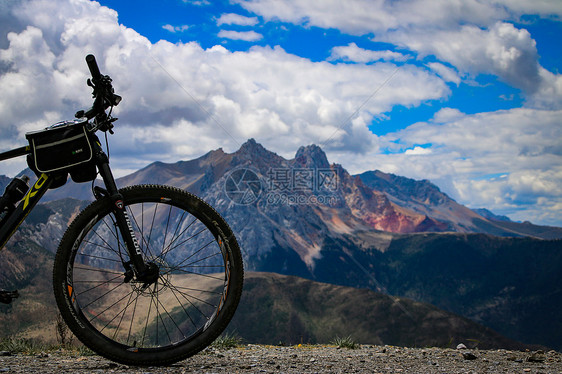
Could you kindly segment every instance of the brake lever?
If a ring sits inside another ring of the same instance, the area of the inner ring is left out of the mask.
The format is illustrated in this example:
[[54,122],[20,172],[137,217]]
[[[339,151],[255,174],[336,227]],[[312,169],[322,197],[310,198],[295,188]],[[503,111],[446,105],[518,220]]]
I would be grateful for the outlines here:
[[[85,117],[90,119],[97,115],[101,114],[101,111],[105,112],[108,107],[116,106],[122,101],[122,97],[116,94],[112,85],[112,78],[108,75],[99,75],[97,79],[87,79],[87,85],[93,88],[92,96],[95,99],[94,104],[88,111],[80,110],[75,113],[75,118],[81,118]],[[108,129],[112,135],[114,133],[110,130],[113,126],[110,122],[107,131]],[[102,118],[102,122],[106,121],[106,118]],[[116,119],[110,121],[112,122]]]

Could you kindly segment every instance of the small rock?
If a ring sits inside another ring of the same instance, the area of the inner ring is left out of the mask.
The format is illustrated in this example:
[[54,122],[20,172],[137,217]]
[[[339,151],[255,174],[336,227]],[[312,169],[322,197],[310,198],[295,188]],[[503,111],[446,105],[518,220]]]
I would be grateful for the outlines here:
[[465,345],[462,343],[461,343],[457,345],[456,349],[458,350],[467,349],[466,345]]
[[9,351],[0,351],[0,356],[12,356],[12,353]]
[[463,352],[462,355],[465,360],[473,360],[477,358],[477,356],[470,352]]
[[538,352],[534,352],[529,356],[527,357],[525,361],[528,362],[544,362],[546,358],[545,357],[543,352],[541,351],[536,351]]

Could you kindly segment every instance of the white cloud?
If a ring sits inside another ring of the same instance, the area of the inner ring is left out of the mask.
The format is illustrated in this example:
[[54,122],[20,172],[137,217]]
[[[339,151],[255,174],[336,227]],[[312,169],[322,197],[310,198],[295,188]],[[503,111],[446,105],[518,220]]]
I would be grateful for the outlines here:
[[437,31],[428,29],[423,32],[418,32],[413,37],[410,30],[401,30],[389,33],[385,38],[419,52],[423,55],[434,55],[442,61],[446,61],[453,65],[461,72],[476,75],[482,73],[496,75],[506,82],[513,86],[524,90],[531,94],[536,92],[540,83],[538,57],[535,42],[527,31],[515,28],[511,23],[499,22],[487,30],[473,25],[465,25],[457,30],[447,30]]
[[431,121],[435,123],[446,124],[444,123],[453,122],[459,120],[465,116],[465,114],[454,108],[442,108],[437,112],[435,113]]
[[[403,66],[397,74],[395,64],[378,62],[371,65],[337,64],[312,61],[289,54],[280,48],[254,47],[246,52],[231,52],[221,46],[205,49],[195,42],[174,44],[164,41],[153,44],[133,30],[118,24],[116,13],[93,2],[82,0],[36,1],[27,2],[25,8],[18,8],[18,18],[31,25],[23,31],[10,34],[8,47],[0,51],[0,63],[10,67],[10,71],[0,75],[0,85],[11,89],[0,91],[0,128],[2,149],[7,149],[14,142],[23,140],[24,132],[46,126],[64,118],[71,118],[77,109],[86,108],[91,104],[90,90],[85,84],[87,73],[84,55],[94,53],[103,72],[111,75],[117,92],[123,96],[123,101],[115,111],[120,120],[117,126],[113,155],[121,147],[136,159],[114,157],[114,164],[118,169],[129,170],[135,166],[155,160],[187,159],[200,155],[201,150],[222,146],[228,151],[233,151],[250,136],[279,153],[291,157],[298,147],[305,144],[326,142],[326,148],[364,152],[375,147],[375,138],[367,128],[373,117],[388,111],[398,103],[410,108],[428,100],[438,100],[450,94],[444,81],[422,68]],[[57,8],[63,9],[48,22],[37,14]],[[181,132],[180,128],[185,128],[185,134],[204,134],[196,137],[162,135]],[[128,145],[129,139],[134,139],[134,146]]]
[[258,17],[248,17],[233,13],[227,13],[220,16],[217,21],[217,25],[220,26],[224,24],[232,25],[247,26],[255,26],[258,22]]
[[327,28],[335,28],[351,34],[362,35],[371,33],[378,34],[394,29],[438,26],[442,29],[456,27],[460,24],[473,24],[483,27],[490,26],[500,20],[519,20],[521,15],[528,14],[544,16],[562,16],[562,8],[557,0],[539,0],[531,2],[524,0],[442,0],[434,1],[420,0],[400,1],[366,0],[349,0],[344,2],[337,0],[325,0],[321,2],[313,0],[288,0],[284,1],[270,0],[234,0],[247,10],[262,16],[267,20],[279,20],[296,24],[304,24]]
[[197,6],[206,6],[211,5],[211,2],[208,0],[181,0],[185,3],[186,3]]
[[254,31],[240,31],[226,30],[222,30],[218,33],[218,37],[235,40],[252,41],[257,41],[262,39],[264,36]]
[[369,50],[358,47],[355,43],[351,43],[346,46],[339,46],[332,48],[330,60],[339,60],[366,63],[377,61],[407,61],[410,57],[400,53],[387,50]]
[[[530,2],[523,0],[510,1],[506,0],[449,0],[437,1],[415,0],[408,1],[356,0],[343,1],[335,0],[318,1],[312,0],[289,0],[281,2],[274,0],[236,0],[243,8],[261,16],[268,21],[280,20],[300,25],[333,28],[355,35],[374,34],[373,40],[395,44],[424,56],[436,56],[439,60],[455,67],[461,77],[465,75],[493,74],[512,86],[524,90],[531,105],[540,105],[561,108],[560,90],[554,89],[558,96],[549,98],[548,92],[552,92],[553,88],[539,64],[535,42],[526,30],[516,28],[511,22],[520,20],[522,15],[528,14],[546,17],[562,17],[562,8],[558,0],[542,0]],[[459,75],[451,71],[445,71],[445,65],[431,67],[445,79],[458,85]],[[358,62],[369,58],[365,54],[356,52]],[[352,49],[348,48],[347,58],[354,60],[351,53]],[[346,57],[336,49],[335,57]],[[555,80],[561,79],[559,75],[555,75]]]
[[458,86],[461,82],[461,78],[456,70],[452,68],[446,66],[440,63],[432,62],[433,63],[428,63],[428,67],[434,71],[440,76],[447,82],[451,82],[456,84]]
[[[87,0],[36,0],[19,3],[13,10],[15,27],[0,49],[0,149],[5,150],[24,142],[24,133],[72,116],[76,110],[91,105],[90,89],[85,85],[87,71],[84,55],[94,53],[103,72],[112,76],[116,90],[125,98],[114,113],[120,118],[112,142],[112,161],[118,175],[157,160],[170,161],[192,158],[219,147],[232,152],[251,135],[268,148],[289,158],[300,145],[315,143],[324,146],[332,160],[355,172],[378,169],[420,179],[430,179],[464,204],[539,222],[559,222],[562,175],[561,124],[562,78],[538,66],[536,49],[528,33],[498,19],[514,11],[498,2],[462,1],[425,2],[413,1],[407,3],[375,1],[245,1],[241,5],[267,19],[280,19],[361,34],[368,32],[418,52],[437,56],[437,61],[421,67],[384,61],[401,56],[362,49],[352,44],[332,50],[334,57],[367,64],[315,62],[288,53],[281,48],[253,47],[248,51],[232,52],[219,45],[205,50],[197,43],[153,43],[133,30],[119,25],[116,12]],[[409,108],[429,101],[446,99],[451,92],[446,82],[458,83],[464,75],[481,73],[495,73],[505,81],[530,92],[528,108],[468,115],[453,108],[441,109],[430,122],[415,124],[399,132],[378,138],[367,129],[373,118],[389,111],[397,104]],[[0,174],[19,172],[25,163],[3,165]],[[450,34],[433,29],[423,33],[420,27],[438,21]],[[253,32],[226,35],[252,41],[262,36]],[[537,11],[548,12],[548,2],[540,2]],[[441,11],[452,8],[450,15]],[[419,33],[405,33],[406,28]]]
[[162,28],[170,32],[174,33],[187,31],[189,29],[189,25],[173,26],[169,24],[165,24],[167,25],[162,26]]
[[404,153],[406,155],[427,155],[432,153],[432,152],[430,148],[425,148],[420,146],[416,146],[412,149],[406,149]]
[[[560,122],[562,111],[527,109],[516,109],[470,115],[463,114],[454,109],[446,108],[437,113],[432,122],[415,124],[401,131],[379,138],[379,145],[391,149],[389,154],[368,154],[363,157],[342,155],[342,163],[359,166],[356,172],[374,168],[418,179],[429,179],[440,186],[447,193],[458,201],[473,208],[486,207],[497,213],[506,214],[515,219],[522,219],[554,225],[558,223],[562,201],[562,191],[558,186],[562,185],[562,148],[560,144],[562,129]],[[422,148],[417,144],[432,144]]]
[[557,109],[562,108],[562,74],[554,74],[541,67],[539,70],[540,80],[540,84],[535,94],[530,97],[528,101],[529,106],[547,109]]

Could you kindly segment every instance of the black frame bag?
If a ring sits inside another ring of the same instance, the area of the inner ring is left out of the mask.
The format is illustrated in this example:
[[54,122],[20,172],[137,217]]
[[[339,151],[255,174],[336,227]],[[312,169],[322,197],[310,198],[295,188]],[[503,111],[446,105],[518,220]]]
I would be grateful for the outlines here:
[[76,182],[85,182],[95,179],[96,173],[96,168],[94,162],[92,145],[86,129],[87,122],[74,122],[70,121],[57,124],[43,130],[27,133],[26,136],[29,142],[32,151],[28,158],[28,165],[36,174],[49,173],[59,176],[64,177],[63,185],[69,172],[72,178]]

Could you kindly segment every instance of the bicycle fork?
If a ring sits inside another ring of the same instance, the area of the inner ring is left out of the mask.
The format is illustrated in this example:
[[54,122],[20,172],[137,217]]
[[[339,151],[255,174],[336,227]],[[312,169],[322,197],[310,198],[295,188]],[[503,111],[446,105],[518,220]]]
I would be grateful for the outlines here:
[[128,283],[134,278],[140,282],[144,282],[143,288],[147,287],[158,279],[159,271],[158,267],[153,263],[147,263],[145,262],[141,248],[137,239],[123,200],[123,196],[119,192],[114,178],[110,168],[108,158],[99,145],[99,143],[95,143],[98,145],[96,155],[98,167],[106,188],[106,190],[96,187],[96,198],[100,197],[99,195],[107,195],[111,200],[113,204],[113,208],[116,224],[122,236],[130,261],[122,263],[126,269],[124,282]]

